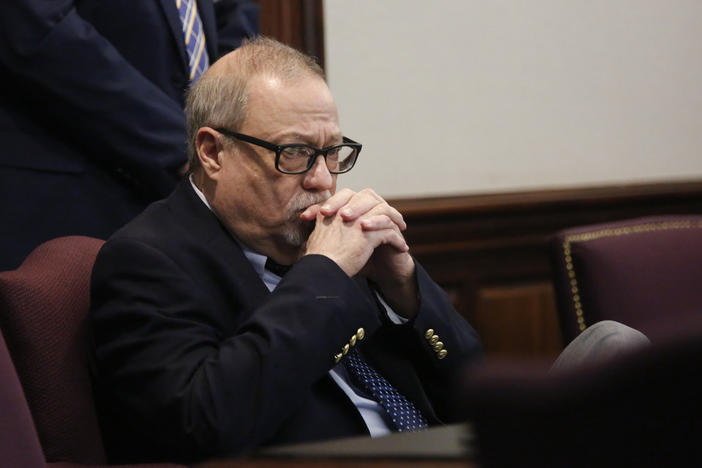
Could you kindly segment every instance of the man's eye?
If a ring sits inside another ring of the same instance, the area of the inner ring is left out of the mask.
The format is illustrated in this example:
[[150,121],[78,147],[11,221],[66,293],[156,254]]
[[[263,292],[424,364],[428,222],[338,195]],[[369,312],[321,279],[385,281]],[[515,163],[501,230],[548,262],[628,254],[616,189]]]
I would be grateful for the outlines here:
[[282,155],[287,158],[308,158],[312,153],[312,149],[305,147],[287,147],[282,149]]

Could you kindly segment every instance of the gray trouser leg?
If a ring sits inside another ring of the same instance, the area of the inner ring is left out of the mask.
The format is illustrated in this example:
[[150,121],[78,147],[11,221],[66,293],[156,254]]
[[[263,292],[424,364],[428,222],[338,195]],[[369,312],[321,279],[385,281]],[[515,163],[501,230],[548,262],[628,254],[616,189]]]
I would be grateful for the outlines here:
[[650,344],[648,338],[641,332],[615,321],[606,320],[594,324],[586,329],[579,335],[564,349],[551,368],[551,372],[556,372],[568,369],[583,364],[608,360],[618,355]]

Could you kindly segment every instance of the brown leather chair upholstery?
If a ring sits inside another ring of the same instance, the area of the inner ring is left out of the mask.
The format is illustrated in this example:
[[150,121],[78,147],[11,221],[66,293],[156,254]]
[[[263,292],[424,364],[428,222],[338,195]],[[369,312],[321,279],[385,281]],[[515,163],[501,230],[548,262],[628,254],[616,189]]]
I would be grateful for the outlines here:
[[90,276],[95,258],[104,241],[82,236],[56,238],[37,247],[17,269],[0,273],[0,325],[26,397],[46,460],[58,467],[72,465],[60,462],[92,464],[106,464],[106,459],[94,404],[88,361],[88,318],[90,294]]
[[572,228],[558,232],[551,241],[551,254],[558,308],[564,342],[569,342],[589,325],[604,319],[616,320],[641,331],[653,341],[659,336],[668,336],[683,326],[686,321],[702,314],[702,216],[658,216]]

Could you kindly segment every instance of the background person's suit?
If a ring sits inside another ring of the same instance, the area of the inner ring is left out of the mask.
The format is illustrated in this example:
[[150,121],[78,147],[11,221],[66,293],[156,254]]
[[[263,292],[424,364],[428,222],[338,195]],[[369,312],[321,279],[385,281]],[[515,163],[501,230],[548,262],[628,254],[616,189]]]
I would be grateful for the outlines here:
[[[233,454],[264,444],[279,444],[368,433],[356,408],[328,375],[335,356],[361,327],[367,336],[356,344],[374,366],[427,416],[430,423],[449,422],[453,414],[448,406],[451,375],[459,363],[480,353],[476,333],[452,308],[443,292],[418,264],[416,269],[422,305],[416,319],[403,326],[391,325],[363,282],[351,280],[334,262],[319,254],[303,257],[270,294],[237,243],[185,181],[165,200],[154,204],[105,243],[93,270],[92,312],[96,365],[96,395],[108,451],[114,460],[147,458],[187,460]],[[424,335],[431,328],[449,353],[442,360]]]
[[[100,1],[96,0],[26,0],[5,2],[0,7],[0,165],[0,270],[15,268],[38,243],[62,235],[79,234],[105,238],[155,200],[167,195],[177,183],[177,170],[185,164],[185,120],[183,109],[184,92],[188,85],[187,54],[175,0]],[[199,0],[198,6],[206,37],[210,61],[237,46],[241,39],[258,31],[257,5],[249,0],[223,0],[213,5],[212,0]]]

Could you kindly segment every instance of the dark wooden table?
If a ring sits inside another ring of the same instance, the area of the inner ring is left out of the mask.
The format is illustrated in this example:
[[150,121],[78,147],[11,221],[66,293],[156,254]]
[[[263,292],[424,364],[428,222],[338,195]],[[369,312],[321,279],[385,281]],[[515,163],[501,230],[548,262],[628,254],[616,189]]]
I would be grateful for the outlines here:
[[254,468],[269,467],[273,468],[360,467],[395,468],[415,467],[420,468],[438,467],[443,468],[477,468],[474,458],[473,439],[472,432],[469,426],[464,424],[439,427],[416,433],[394,434],[381,438],[360,437],[296,445],[267,448],[247,457],[208,461],[197,466],[197,468]]
[[294,459],[272,458],[245,458],[208,462],[197,467],[206,468],[323,468],[345,468],[356,467],[379,468],[465,468],[478,468],[474,462],[468,460],[430,459],[398,459],[376,458],[369,459],[363,458],[316,458],[312,459],[298,458]]

